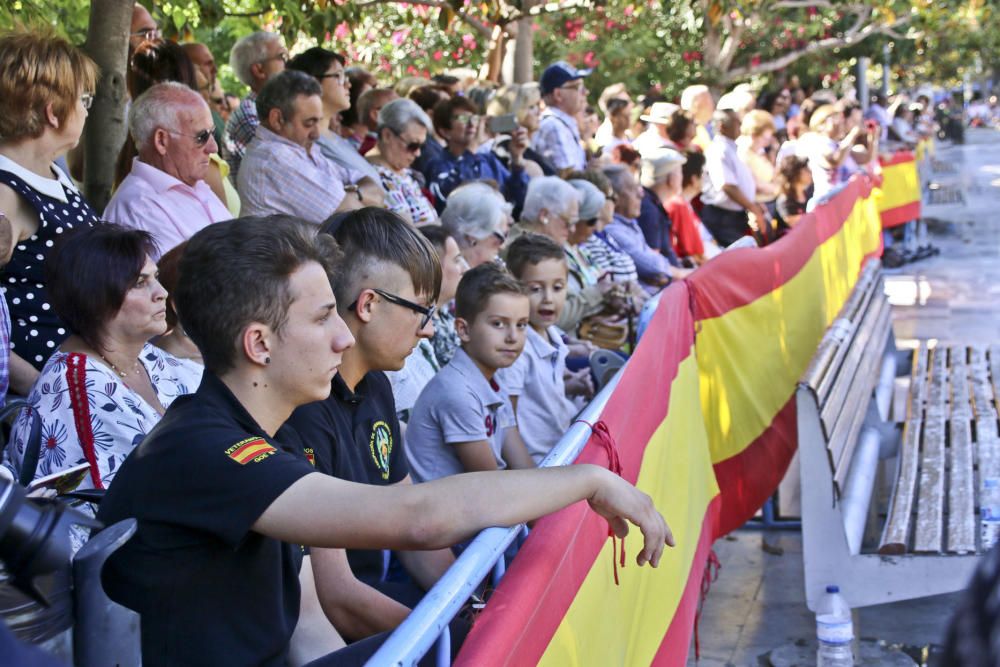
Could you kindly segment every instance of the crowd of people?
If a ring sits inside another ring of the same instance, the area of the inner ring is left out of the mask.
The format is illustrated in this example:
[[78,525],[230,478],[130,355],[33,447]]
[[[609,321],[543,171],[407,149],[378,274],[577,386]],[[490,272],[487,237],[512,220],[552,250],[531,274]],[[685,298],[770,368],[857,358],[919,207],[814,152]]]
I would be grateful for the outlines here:
[[96,515],[106,524],[136,516],[140,530],[110,561],[104,582],[112,598],[141,613],[145,664],[302,664],[336,654],[337,665],[365,659],[450,565],[463,542],[484,526],[522,523],[584,498],[622,534],[628,521],[643,529],[639,563],[656,563],[670,532],[647,498],[607,471],[582,466],[536,469],[595,391],[589,356],[601,347],[628,356],[636,314],[651,295],[694,271],[728,246],[769,244],[795,226],[803,214],[876,159],[881,141],[911,142],[932,129],[904,103],[893,120],[878,102],[865,115],[856,100],[803,89],[794,79],[763,92],[742,85],[716,99],[709,87],[692,84],[676,102],[610,85],[590,107],[589,72],[559,61],[544,68],[537,82],[503,86],[446,75],[389,82],[321,46],[292,55],[279,35],[260,31],[238,41],[227,57],[249,93],[236,104],[220,88],[214,54],[204,44],[164,42],[147,11],[135,4],[128,70],[128,129],[113,197],[101,213],[89,206],[71,175],[97,79],[96,65],[68,42],[45,32],[16,31],[0,36],[0,229],[5,295],[0,304],[0,394],[27,397],[3,457],[16,477],[31,465],[36,479],[85,466],[83,487],[106,491]]

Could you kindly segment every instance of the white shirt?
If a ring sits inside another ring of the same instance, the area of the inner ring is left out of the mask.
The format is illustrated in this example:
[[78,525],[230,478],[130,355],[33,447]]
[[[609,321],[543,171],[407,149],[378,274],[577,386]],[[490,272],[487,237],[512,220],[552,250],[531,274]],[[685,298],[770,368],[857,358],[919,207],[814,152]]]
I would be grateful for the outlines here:
[[702,199],[703,203],[734,211],[743,211],[744,207],[732,200],[722,189],[724,185],[736,185],[745,197],[750,201],[754,201],[756,193],[756,185],[750,168],[739,159],[736,142],[718,132],[706,152],[706,163]]

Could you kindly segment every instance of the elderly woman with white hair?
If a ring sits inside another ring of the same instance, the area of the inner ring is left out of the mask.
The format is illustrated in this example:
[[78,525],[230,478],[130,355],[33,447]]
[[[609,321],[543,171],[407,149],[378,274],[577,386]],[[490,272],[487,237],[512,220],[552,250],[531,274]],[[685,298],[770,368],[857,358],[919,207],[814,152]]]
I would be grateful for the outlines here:
[[401,98],[385,104],[378,113],[377,143],[378,153],[369,157],[379,175],[385,194],[385,206],[415,226],[437,224],[438,216],[434,207],[422,191],[422,178],[411,166],[420,154],[432,125],[428,116],[413,100]]
[[462,254],[470,268],[495,260],[506,239],[512,219],[511,215],[512,207],[495,188],[485,182],[471,182],[458,187],[449,195],[446,207],[441,216],[441,224],[455,240]]

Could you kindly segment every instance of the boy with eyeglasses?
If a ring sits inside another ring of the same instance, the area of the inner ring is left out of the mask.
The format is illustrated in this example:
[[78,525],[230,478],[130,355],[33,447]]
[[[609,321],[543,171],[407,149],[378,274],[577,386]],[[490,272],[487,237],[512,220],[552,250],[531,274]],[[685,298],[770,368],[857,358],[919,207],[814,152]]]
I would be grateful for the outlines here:
[[504,269],[494,263],[485,263],[467,271],[459,283],[456,295],[456,330],[463,344],[452,359],[424,389],[413,408],[407,429],[406,454],[415,481],[424,482],[465,472],[531,468],[535,465],[520,435],[510,398],[505,388],[496,378],[497,370],[511,366],[518,359],[524,347],[529,323],[529,300],[523,286]]
[[[399,371],[418,341],[433,335],[431,321],[441,282],[441,269],[436,250],[417,230],[390,211],[369,208],[333,217],[321,229],[334,236],[345,254],[335,288],[339,310],[356,342],[343,353],[339,372],[333,379],[329,398],[297,408],[277,436],[300,440],[318,471],[352,482],[385,486],[411,483],[391,386],[385,371]],[[311,549],[310,557],[319,600],[328,618],[349,642],[394,629],[454,560],[449,550],[396,552],[416,584],[386,581],[390,551],[380,550]]]

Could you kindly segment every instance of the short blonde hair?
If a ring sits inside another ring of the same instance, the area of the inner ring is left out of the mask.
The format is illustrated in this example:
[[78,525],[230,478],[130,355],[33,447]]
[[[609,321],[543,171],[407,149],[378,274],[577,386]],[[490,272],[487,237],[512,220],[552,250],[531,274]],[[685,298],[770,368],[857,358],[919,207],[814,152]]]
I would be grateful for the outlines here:
[[839,113],[840,109],[835,104],[824,104],[815,109],[809,121],[809,129],[813,131],[817,131],[832,117]]
[[748,112],[744,117],[741,124],[741,134],[755,138],[759,137],[769,130],[775,132],[775,126],[772,114],[763,110],[753,110]]
[[522,84],[510,84],[501,88],[488,104],[486,110],[487,115],[496,116],[514,113],[519,123],[523,122],[524,117],[530,108],[541,100],[541,92],[538,84],[534,82]]
[[52,110],[61,125],[73,112],[81,93],[94,91],[98,72],[96,64],[80,50],[48,29],[35,29],[31,31],[20,28],[0,35],[0,139],[5,141],[36,138],[42,135],[46,124],[46,106],[52,103]]

